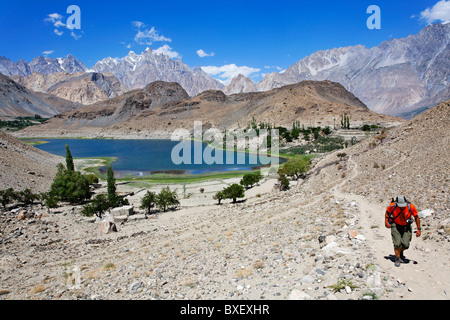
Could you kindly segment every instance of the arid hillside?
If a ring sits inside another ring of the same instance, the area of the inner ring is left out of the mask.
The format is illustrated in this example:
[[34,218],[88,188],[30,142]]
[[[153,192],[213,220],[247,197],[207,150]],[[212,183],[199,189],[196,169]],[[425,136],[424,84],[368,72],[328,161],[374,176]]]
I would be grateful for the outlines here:
[[46,153],[16,139],[7,134],[0,131],[0,190],[11,188],[20,191],[28,188],[34,192],[47,192],[56,173],[56,165],[60,162],[62,158]]
[[[390,130],[365,140],[349,149],[344,150],[346,157],[339,160],[337,153],[324,158],[316,165],[316,170],[311,176],[308,185],[314,189],[314,180],[327,181],[330,185],[336,180],[343,180],[343,191],[361,196],[370,201],[388,206],[391,198],[402,194],[420,210],[433,209],[441,221],[449,218],[449,191],[450,145],[450,100],[447,100],[410,121]],[[320,183],[321,188],[327,187],[327,183]],[[326,177],[322,174],[327,171]],[[322,191],[316,190],[317,194]]]
[[8,117],[29,116],[33,117],[37,114],[43,117],[51,117],[61,112],[67,112],[80,106],[75,103],[61,98],[59,98],[43,93],[36,93],[17,83],[4,75],[0,74],[0,116]]

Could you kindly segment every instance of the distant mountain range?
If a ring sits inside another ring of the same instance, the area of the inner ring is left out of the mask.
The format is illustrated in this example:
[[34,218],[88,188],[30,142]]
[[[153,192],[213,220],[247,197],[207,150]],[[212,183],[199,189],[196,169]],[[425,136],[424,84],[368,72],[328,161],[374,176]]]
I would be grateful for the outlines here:
[[175,60],[163,54],[159,54],[148,48],[139,55],[132,51],[125,57],[121,59],[107,58],[98,62],[93,66],[92,70],[99,73],[110,72],[112,74],[131,89],[139,89],[143,88],[148,84],[156,81],[177,82],[183,87],[190,96],[194,96],[206,90],[218,90],[224,87],[222,83],[214,79],[206,73],[199,67],[192,69],[180,60]]
[[44,57],[40,56],[35,58],[29,63],[23,60],[20,60],[16,63],[4,57],[0,57],[0,73],[7,76],[15,75],[22,76],[28,76],[34,73],[40,73],[45,75],[63,72],[71,73],[84,72],[88,70],[86,66],[78,60],[73,55],[69,55],[65,58],[60,58],[56,59],[48,57]]
[[[450,98],[450,24],[437,23],[426,27],[417,34],[405,38],[386,41],[373,48],[369,49],[361,45],[319,51],[299,61],[282,72],[269,74],[258,83],[254,83],[247,77],[240,75],[234,79],[226,86],[206,73],[199,67],[191,68],[178,59],[175,60],[163,54],[159,54],[149,48],[139,55],[132,51],[122,59],[108,57],[98,62],[90,69],[71,55],[64,58],[37,57],[29,63],[23,60],[15,62],[0,56],[0,73],[9,76],[18,76],[27,78],[13,78],[31,90],[42,87],[42,82],[51,83],[53,82],[35,74],[49,76],[59,73],[65,73],[63,83],[53,83],[54,88],[38,91],[53,94],[77,103],[89,104],[118,96],[127,90],[140,89],[155,81],[178,82],[191,98],[207,90],[221,90],[228,95],[232,94],[265,91],[307,80],[328,80],[340,83],[375,112],[406,117],[419,113],[445,100]],[[89,79],[101,88],[93,90],[91,84],[82,83],[81,79]],[[90,73],[85,78],[79,73]],[[123,86],[118,85],[117,78]]]
[[381,113],[395,115],[406,114],[420,109],[424,110],[450,98],[450,24],[443,24],[437,23],[424,28],[416,35],[411,35],[405,38],[386,41],[376,47],[369,49],[361,45],[316,52],[291,66],[281,73],[272,73],[266,76],[257,86],[258,91],[263,91],[305,80],[328,80],[338,82],[360,99],[372,110]]

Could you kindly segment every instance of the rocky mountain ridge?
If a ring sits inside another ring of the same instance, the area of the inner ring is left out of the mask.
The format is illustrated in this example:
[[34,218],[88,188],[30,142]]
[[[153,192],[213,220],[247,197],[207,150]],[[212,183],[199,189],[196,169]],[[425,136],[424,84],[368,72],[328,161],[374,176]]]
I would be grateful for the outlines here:
[[119,96],[130,90],[111,74],[105,74],[89,72],[85,72],[69,73],[65,72],[63,73],[54,73],[50,74],[34,73],[25,77],[23,76],[10,76],[11,79],[33,91],[45,93],[83,105],[87,105]]
[[299,61],[281,73],[270,73],[257,86],[258,90],[264,91],[305,80],[327,80],[339,82],[347,89],[363,101],[371,110],[386,114],[397,115],[429,108],[449,98],[450,78],[450,24],[444,24],[436,23],[421,30],[418,34],[399,39],[392,39],[370,49],[360,45],[348,47],[319,51]]
[[0,73],[7,76],[15,75],[22,76],[28,76],[34,73],[40,73],[46,75],[54,73],[60,73],[64,72],[71,73],[84,72],[88,70],[86,66],[72,55],[69,54],[66,58],[53,58],[40,56],[35,58],[29,63],[22,59],[15,63],[5,57],[0,57]]
[[175,129],[181,128],[192,129],[195,121],[202,121],[204,128],[231,129],[244,128],[254,119],[259,122],[290,127],[294,121],[299,121],[306,126],[334,126],[339,124],[343,113],[349,114],[353,126],[365,123],[382,123],[386,125],[401,123],[401,119],[375,113],[369,110],[361,101],[339,84],[328,81],[305,81],[300,83],[279,88],[266,92],[243,93],[226,96],[221,90],[208,90],[191,99],[178,83],[155,82],[142,89],[137,89],[110,100],[83,107],[77,110],[57,116],[41,126],[23,130],[16,135],[29,136],[53,136],[58,135],[75,136],[118,137],[122,136],[148,138],[168,138]]
[[177,82],[183,87],[190,96],[194,96],[204,91],[213,89],[215,90],[220,89],[224,86],[220,82],[214,79],[207,74],[199,67],[192,69],[188,66],[178,59],[174,60],[166,55],[154,52],[151,48],[147,48],[144,52],[138,55],[132,51],[125,57],[121,59],[106,58],[96,63],[92,68],[93,71],[104,73],[105,72],[110,72],[131,89],[137,89],[145,87],[146,85],[155,81]]
[[73,102],[44,93],[36,93],[17,83],[4,75],[0,74],[0,116],[8,117],[29,116],[33,117],[37,114],[43,117],[51,117],[58,114],[72,110],[81,106]]

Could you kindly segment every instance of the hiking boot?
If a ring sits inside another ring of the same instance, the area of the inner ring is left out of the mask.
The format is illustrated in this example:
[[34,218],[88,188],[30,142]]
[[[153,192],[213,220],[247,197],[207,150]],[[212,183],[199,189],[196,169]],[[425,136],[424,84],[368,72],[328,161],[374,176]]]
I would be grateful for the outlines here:
[[396,267],[400,267],[400,266],[402,262],[402,260],[398,257],[396,257],[395,261],[395,265]]
[[406,259],[406,258],[403,253],[403,251],[400,256],[400,259],[402,263],[405,263]]

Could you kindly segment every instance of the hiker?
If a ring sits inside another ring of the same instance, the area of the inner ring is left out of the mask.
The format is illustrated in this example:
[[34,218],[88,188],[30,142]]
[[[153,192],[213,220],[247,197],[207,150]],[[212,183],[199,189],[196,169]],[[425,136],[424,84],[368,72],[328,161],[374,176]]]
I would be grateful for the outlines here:
[[396,200],[392,199],[392,203],[387,207],[385,215],[385,227],[391,229],[391,234],[394,247],[395,257],[395,266],[399,268],[400,263],[404,263],[405,258],[403,251],[408,249],[412,238],[412,228],[411,226],[414,219],[417,227],[416,237],[420,237],[421,233],[420,220],[415,206],[408,202],[404,196],[398,196]]

